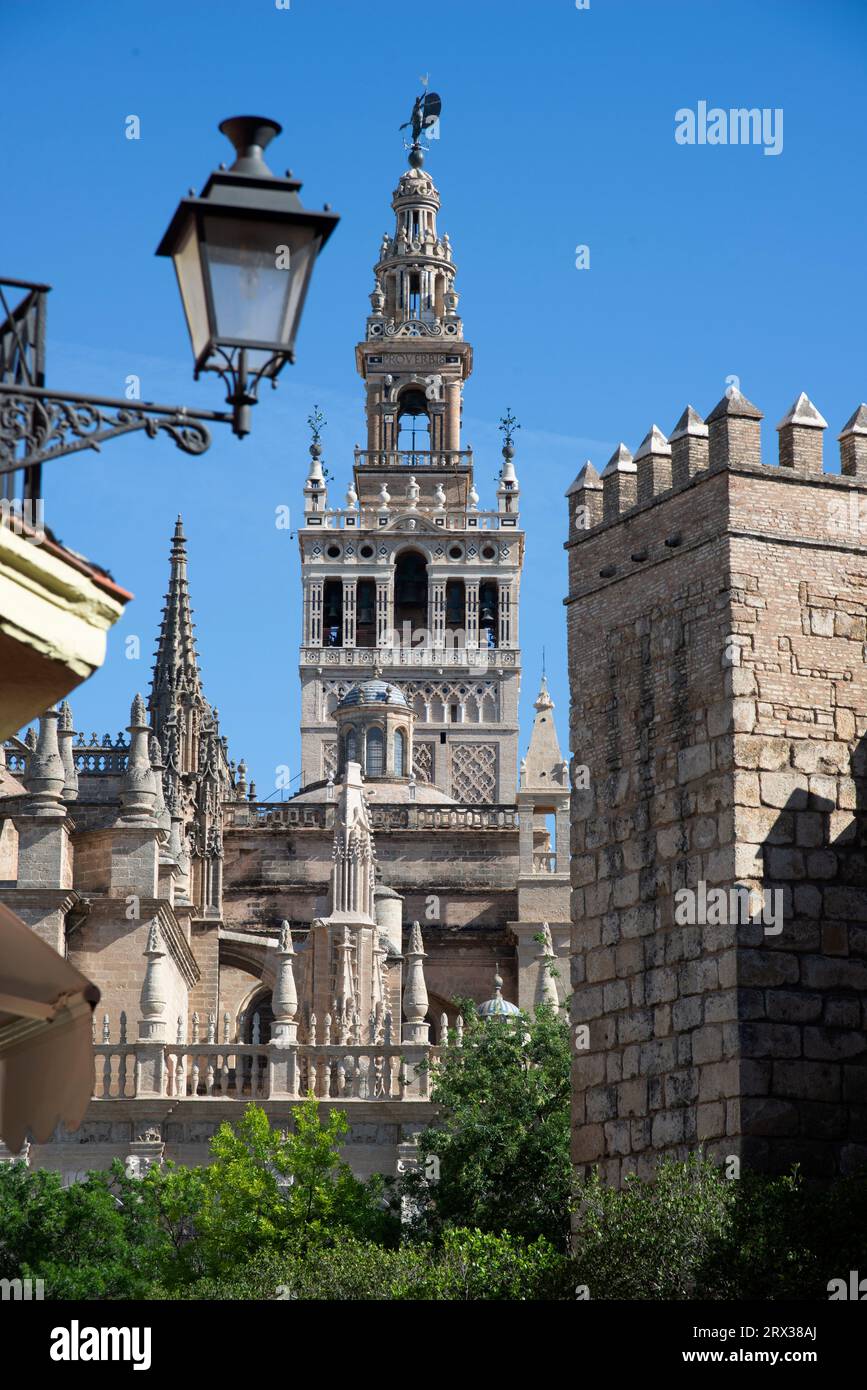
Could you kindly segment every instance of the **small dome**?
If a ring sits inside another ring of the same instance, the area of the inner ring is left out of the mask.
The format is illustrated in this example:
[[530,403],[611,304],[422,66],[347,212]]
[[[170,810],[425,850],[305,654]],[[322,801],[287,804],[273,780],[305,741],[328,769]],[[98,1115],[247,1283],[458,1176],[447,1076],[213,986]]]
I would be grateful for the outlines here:
[[494,997],[483,1002],[478,1008],[478,1015],[483,1018],[519,1016],[521,1011],[517,1006],[503,998],[502,993],[503,979],[497,972],[494,977],[495,991]]
[[396,705],[408,709],[406,698],[398,687],[381,679],[371,679],[354,686],[349,690],[336,707],[342,709],[358,706],[384,704]]

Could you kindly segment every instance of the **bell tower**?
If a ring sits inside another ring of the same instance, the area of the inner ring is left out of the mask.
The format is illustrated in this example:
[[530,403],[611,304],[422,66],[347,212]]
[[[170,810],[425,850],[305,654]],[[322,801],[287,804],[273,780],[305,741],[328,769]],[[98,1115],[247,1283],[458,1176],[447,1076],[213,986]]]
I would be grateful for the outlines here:
[[472,348],[464,340],[455,287],[456,268],[448,233],[440,237],[436,223],[441,200],[430,176],[423,168],[423,152],[415,145],[410,153],[410,168],[401,178],[392,200],[396,223],[393,235],[385,234],[380,247],[365,341],[356,347],[356,364],[366,386],[367,462],[382,454],[384,463],[393,452],[460,455],[462,386],[472,372]]
[[356,347],[356,365],[365,387],[366,447],[356,447],[351,480],[342,505],[330,502],[322,464],[321,419],[314,415],[310,465],[304,490],[305,522],[299,530],[304,598],[302,658],[302,786],[309,789],[338,773],[336,708],[353,686],[376,675],[398,687],[414,714],[411,779],[464,806],[516,803],[520,661],[518,615],[523,546],[511,414],[502,423],[505,439],[494,508],[484,510],[474,482],[473,452],[461,437],[462,392],[473,366],[472,347],[465,341],[455,285],[457,269],[449,236],[438,229],[440,200],[417,137],[392,198],[394,230],[382,236],[364,338]]

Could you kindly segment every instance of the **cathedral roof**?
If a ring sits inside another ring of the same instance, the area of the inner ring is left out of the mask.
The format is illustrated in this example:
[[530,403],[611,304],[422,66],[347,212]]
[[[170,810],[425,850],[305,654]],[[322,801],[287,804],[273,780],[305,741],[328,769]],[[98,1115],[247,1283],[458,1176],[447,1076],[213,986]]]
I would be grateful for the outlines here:
[[371,679],[354,686],[347,692],[339,703],[338,708],[343,709],[355,706],[365,706],[381,704],[389,704],[409,708],[406,699],[402,691],[395,685],[380,679]]

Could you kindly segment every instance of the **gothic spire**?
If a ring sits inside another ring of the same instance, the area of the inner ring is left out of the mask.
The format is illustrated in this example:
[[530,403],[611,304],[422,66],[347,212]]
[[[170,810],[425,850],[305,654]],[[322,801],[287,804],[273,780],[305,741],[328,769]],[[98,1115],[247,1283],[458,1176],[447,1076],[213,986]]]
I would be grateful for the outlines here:
[[566,766],[562,757],[553,716],[554,703],[548,690],[546,677],[542,675],[539,693],[534,703],[536,713],[527,754],[521,765],[520,790],[554,789],[565,783]]
[[171,546],[169,587],[165,599],[153,672],[152,686],[149,704],[153,726],[159,737],[163,735],[163,726],[180,693],[202,697],[202,692],[188,587],[186,546],[182,518],[178,515]]

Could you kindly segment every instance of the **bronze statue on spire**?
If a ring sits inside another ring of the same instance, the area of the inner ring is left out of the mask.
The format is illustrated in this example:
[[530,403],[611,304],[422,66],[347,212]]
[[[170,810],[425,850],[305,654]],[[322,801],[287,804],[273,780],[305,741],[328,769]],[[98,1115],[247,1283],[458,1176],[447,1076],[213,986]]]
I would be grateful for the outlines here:
[[440,95],[426,90],[427,77],[422,82],[426,85],[423,93],[415,99],[410,119],[399,127],[401,131],[411,127],[412,135],[412,144],[411,148],[413,152],[422,152],[425,148],[420,144],[422,135],[427,135],[431,138],[437,138],[432,133],[439,120],[442,105]]

